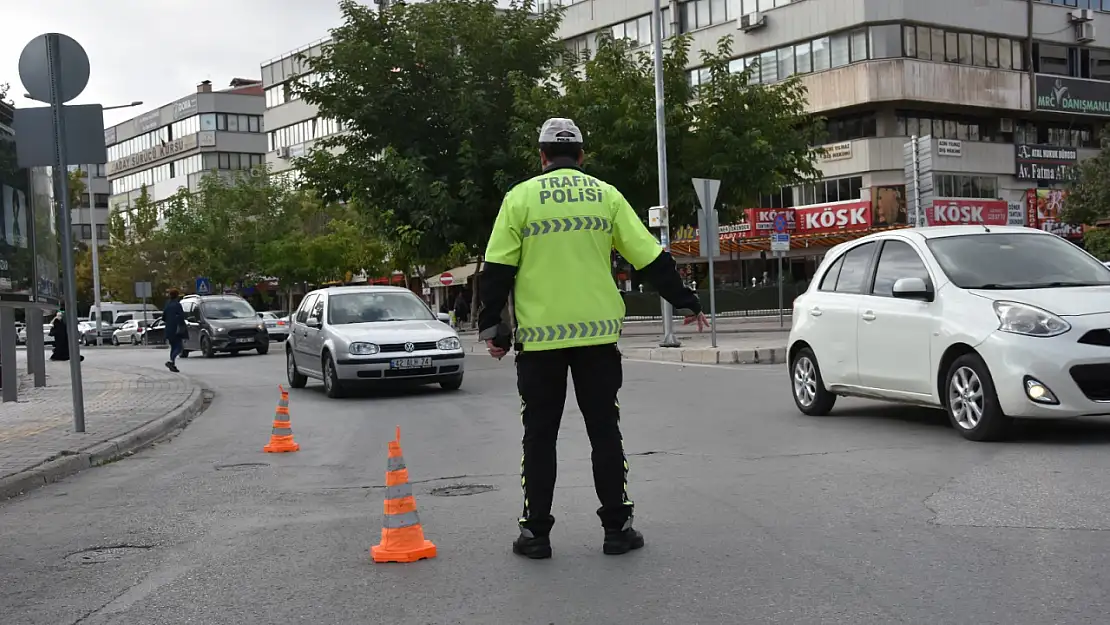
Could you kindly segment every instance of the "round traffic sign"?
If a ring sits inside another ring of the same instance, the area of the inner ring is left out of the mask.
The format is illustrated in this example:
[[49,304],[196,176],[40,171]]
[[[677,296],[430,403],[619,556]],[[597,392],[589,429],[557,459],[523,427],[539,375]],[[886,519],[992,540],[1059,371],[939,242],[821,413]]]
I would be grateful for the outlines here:
[[440,282],[445,286],[451,286],[454,282],[453,275],[447,272],[445,272],[440,275]]
[[[18,73],[25,89],[32,99],[45,103],[50,103],[52,81],[56,80],[59,103],[64,104],[79,96],[87,86],[90,75],[90,63],[86,52],[78,42],[67,35],[55,33],[47,33],[34,38],[24,47],[18,62]],[[57,46],[57,60],[59,67],[51,67],[50,59],[52,46]]]
[[779,234],[784,234],[787,230],[787,220],[786,215],[781,213],[775,216],[774,223],[774,231]]

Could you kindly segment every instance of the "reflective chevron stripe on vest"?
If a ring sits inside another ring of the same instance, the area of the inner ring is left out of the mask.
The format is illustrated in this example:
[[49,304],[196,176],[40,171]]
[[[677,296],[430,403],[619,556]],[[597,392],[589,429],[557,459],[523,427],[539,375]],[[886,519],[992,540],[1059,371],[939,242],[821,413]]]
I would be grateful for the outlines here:
[[622,320],[605,320],[598,321],[537,327],[525,327],[517,328],[516,340],[521,343],[539,343],[551,341],[561,341],[567,339],[613,337],[614,341],[619,338],[622,326]]
[[540,220],[531,222],[522,229],[521,236],[525,238],[562,232],[596,230],[609,233],[613,233],[613,226],[609,219],[590,216],[575,217]]

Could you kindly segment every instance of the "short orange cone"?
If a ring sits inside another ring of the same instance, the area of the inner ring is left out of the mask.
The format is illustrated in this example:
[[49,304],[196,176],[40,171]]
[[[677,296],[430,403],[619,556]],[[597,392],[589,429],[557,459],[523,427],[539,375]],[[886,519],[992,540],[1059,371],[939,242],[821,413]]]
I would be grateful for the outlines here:
[[294,441],[290,420],[289,405],[289,394],[283,387],[279,386],[281,394],[274,418],[271,437],[269,443],[264,447],[264,451],[268,453],[296,452],[300,449],[299,444]]
[[382,532],[381,543],[371,548],[372,559],[376,562],[395,562],[406,563],[436,557],[438,548],[431,542],[425,539],[400,445],[400,429],[398,425],[396,432],[396,440],[388,442],[388,462],[386,476],[386,491],[384,505],[384,520]]

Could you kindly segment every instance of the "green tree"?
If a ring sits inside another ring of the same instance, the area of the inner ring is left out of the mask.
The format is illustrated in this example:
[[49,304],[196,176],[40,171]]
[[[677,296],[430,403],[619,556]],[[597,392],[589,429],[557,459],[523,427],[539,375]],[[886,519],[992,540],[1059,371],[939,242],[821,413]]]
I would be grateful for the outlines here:
[[1077,168],[1073,179],[1069,184],[1069,192],[1062,217],[1068,223],[1093,225],[1101,221],[1110,219],[1110,129],[1105,129],[1102,135],[1102,147],[1096,156],[1082,161]]
[[[672,223],[694,223],[697,205],[691,178],[713,178],[722,180],[719,206],[741,208],[754,205],[759,196],[819,175],[812,146],[823,141],[823,119],[806,114],[807,94],[796,77],[771,85],[751,84],[753,69],[731,73],[732,36],[721,38],[715,50],[701,52],[701,64],[707,76],[696,89],[688,81],[690,37],[682,34],[667,41],[663,60],[669,196]],[[570,57],[550,80],[538,85],[521,85],[516,110],[518,139],[523,153],[536,160],[536,130],[546,117],[559,116],[572,117],[585,132],[586,170],[614,184],[640,213],[658,203],[654,74],[652,55],[635,51],[628,41],[600,36],[596,53],[589,61]]]
[[141,190],[140,195],[129,208],[118,208],[111,214],[109,224],[109,243],[100,250],[101,287],[115,300],[135,301],[135,282],[151,282],[154,295],[162,294],[172,280],[172,275],[168,268],[174,250],[166,249],[157,228],[159,207],[153,202],[145,186]]
[[291,311],[293,287],[301,283],[319,284],[334,281],[344,281],[348,273],[353,274],[362,271],[372,274],[382,269],[385,252],[373,236],[359,212],[349,205],[322,202],[312,190],[298,190],[286,189],[273,223],[277,226],[266,240],[261,242],[257,254],[261,270],[269,277],[275,277],[286,290]]
[[424,260],[444,257],[455,243],[462,243],[471,253],[478,254],[488,237],[504,191],[527,172],[515,150],[511,116],[515,97],[514,81],[537,82],[547,75],[564,48],[555,36],[562,13],[555,11],[534,15],[531,0],[515,2],[500,10],[494,0],[443,0],[427,3],[391,3],[381,11],[347,0],[340,3],[344,18],[320,56],[305,59],[309,71],[325,80],[299,82],[293,89],[306,101],[319,107],[320,116],[341,121],[348,131],[325,139],[319,144],[335,150],[316,150],[296,163],[308,184],[317,189],[325,200],[354,200],[370,214],[372,224],[386,241],[402,240],[412,259]]
[[1091,254],[1102,261],[1110,261],[1110,228],[1103,227],[1088,229],[1084,234],[1083,240],[1085,249]]

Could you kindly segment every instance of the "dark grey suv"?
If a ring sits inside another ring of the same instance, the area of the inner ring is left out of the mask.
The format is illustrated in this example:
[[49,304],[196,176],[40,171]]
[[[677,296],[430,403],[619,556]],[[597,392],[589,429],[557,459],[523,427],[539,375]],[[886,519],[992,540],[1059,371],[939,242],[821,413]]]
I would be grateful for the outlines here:
[[198,296],[193,295],[184,297],[181,302],[185,315],[189,335],[184,345],[183,357],[194,351],[199,351],[206,357],[213,357],[219,352],[232,353],[255,350],[261,355],[269,352],[270,339],[262,319],[247,301],[234,295]]

